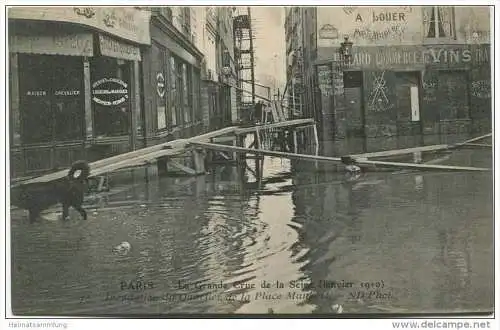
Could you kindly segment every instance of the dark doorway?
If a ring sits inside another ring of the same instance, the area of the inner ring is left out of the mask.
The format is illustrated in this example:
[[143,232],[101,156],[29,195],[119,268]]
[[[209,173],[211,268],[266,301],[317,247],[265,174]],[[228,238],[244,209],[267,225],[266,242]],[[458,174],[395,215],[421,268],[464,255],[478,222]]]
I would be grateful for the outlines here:
[[422,130],[421,126],[420,109],[420,96],[421,92],[420,83],[420,72],[396,72],[395,74],[396,82],[395,80],[396,111],[398,136],[409,136],[420,135]]
[[364,131],[365,121],[363,107],[363,75],[362,71],[346,71],[343,76],[344,84],[344,89],[346,112],[345,114],[347,125],[346,133],[347,137],[365,137],[365,129]]

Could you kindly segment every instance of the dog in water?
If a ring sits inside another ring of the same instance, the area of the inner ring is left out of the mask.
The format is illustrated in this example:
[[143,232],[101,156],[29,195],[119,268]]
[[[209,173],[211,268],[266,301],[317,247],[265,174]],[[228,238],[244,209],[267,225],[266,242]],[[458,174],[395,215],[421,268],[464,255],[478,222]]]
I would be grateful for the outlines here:
[[88,215],[82,206],[85,192],[87,191],[90,168],[87,161],[81,160],[73,163],[66,177],[58,180],[46,183],[37,183],[13,188],[12,195],[12,204],[29,211],[29,218],[31,223],[35,222],[38,218],[41,212],[58,203],[62,203],[62,219],[67,221],[68,217],[69,207],[74,207],[86,221]]

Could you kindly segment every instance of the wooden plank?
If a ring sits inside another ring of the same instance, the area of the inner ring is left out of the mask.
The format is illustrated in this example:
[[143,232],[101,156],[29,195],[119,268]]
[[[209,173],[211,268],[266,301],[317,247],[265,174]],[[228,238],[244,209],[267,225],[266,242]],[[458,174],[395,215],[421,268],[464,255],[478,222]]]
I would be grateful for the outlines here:
[[189,175],[195,175],[197,174],[196,170],[190,168],[181,164],[178,162],[173,160],[169,160],[167,163],[167,165],[174,167]]
[[[271,156],[293,159],[304,160],[312,160],[341,163],[341,159],[338,157],[330,157],[301,154],[273,151],[268,150],[244,148],[231,146],[197,142],[193,142],[192,145],[199,147],[203,147],[208,149],[229,151]],[[444,165],[430,165],[424,164],[404,163],[392,162],[378,161],[362,160],[357,163],[361,165],[372,165],[384,167],[405,168],[411,168],[423,170],[438,170],[461,171],[491,171],[491,169],[471,167],[450,166]]]
[[[286,127],[291,127],[303,125],[308,125],[315,124],[315,123],[314,119],[299,119],[281,122],[262,125],[259,125],[258,128],[259,130],[263,130],[275,128]],[[254,126],[255,127],[239,128],[235,129],[234,134],[239,135],[249,133],[255,131],[256,127]]]
[[274,122],[279,122],[280,120],[280,119],[278,115],[276,107],[275,102],[271,102],[271,110],[273,118],[272,118]]
[[455,144],[455,146],[458,146],[475,142],[492,136],[492,133],[489,133],[478,137],[467,140],[461,143]]
[[418,152],[426,152],[443,150],[457,148],[488,137],[492,135],[491,133],[485,135],[468,140],[463,142],[450,145],[446,144],[434,145],[410,148],[402,149],[391,150],[376,152],[360,154],[349,155],[354,158],[367,158],[384,157],[388,157],[398,155],[408,154]]
[[278,115],[280,119],[280,121],[286,121],[286,117],[280,103],[276,101],[274,102],[275,104]]
[[466,147],[468,146],[473,147],[492,148],[492,145],[487,144],[471,143],[468,143],[461,145]]
[[235,138],[234,136],[220,136],[212,138],[212,142],[217,143],[232,142],[236,139]]
[[445,144],[439,145],[434,145],[419,147],[409,148],[403,149],[389,150],[376,152],[360,154],[349,155],[355,159],[362,158],[388,157],[398,155],[409,154],[417,152],[424,152],[444,150],[449,148],[449,145]]

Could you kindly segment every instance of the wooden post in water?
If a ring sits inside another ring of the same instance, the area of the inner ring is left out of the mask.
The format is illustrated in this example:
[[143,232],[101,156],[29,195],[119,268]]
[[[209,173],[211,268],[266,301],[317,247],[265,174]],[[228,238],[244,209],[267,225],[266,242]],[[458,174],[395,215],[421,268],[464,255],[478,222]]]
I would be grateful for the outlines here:
[[319,141],[317,128],[317,124],[315,122],[313,126],[314,134],[314,139],[316,147],[317,148],[319,148]]
[[195,174],[199,175],[200,174],[204,174],[206,173],[205,164],[205,150],[201,148],[196,148],[192,150],[193,161],[195,169]]
[[292,131],[293,139],[293,147],[294,153],[298,153],[298,145],[297,134],[297,130],[298,129],[294,128],[290,131]]

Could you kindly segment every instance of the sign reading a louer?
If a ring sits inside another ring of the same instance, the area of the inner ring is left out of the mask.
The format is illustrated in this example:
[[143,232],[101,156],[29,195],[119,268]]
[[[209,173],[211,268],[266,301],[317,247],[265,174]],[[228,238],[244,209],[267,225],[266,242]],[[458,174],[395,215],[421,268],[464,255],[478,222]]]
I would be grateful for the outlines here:
[[114,106],[119,105],[127,101],[129,97],[128,94],[128,84],[120,79],[114,78],[103,78],[93,83],[92,88],[92,100],[97,103],[101,105],[108,106]]

